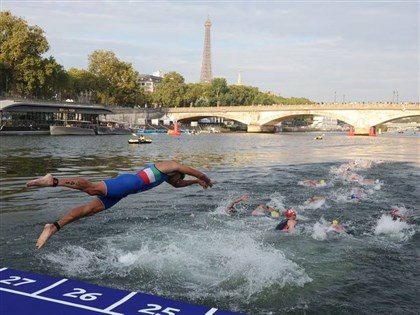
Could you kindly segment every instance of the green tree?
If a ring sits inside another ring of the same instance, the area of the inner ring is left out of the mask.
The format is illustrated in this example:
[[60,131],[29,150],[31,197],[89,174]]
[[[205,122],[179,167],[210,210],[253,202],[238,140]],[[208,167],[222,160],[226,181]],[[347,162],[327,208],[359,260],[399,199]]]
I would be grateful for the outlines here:
[[208,87],[210,104],[219,106],[225,98],[225,94],[227,94],[229,90],[226,79],[224,78],[214,78],[211,83]]
[[44,83],[40,86],[37,94],[42,96],[43,98],[52,99],[50,98],[58,99],[60,98],[60,94],[67,89],[69,78],[68,74],[64,69],[62,65],[58,64],[53,57],[43,59],[42,67],[44,71]]
[[96,88],[98,97],[102,103],[113,105],[130,106],[135,105],[141,95],[144,99],[144,96],[137,80],[139,72],[135,71],[131,63],[126,63],[121,61],[116,57],[114,52],[110,51],[96,50],[89,57],[89,70],[94,76],[96,78],[97,84]]
[[198,105],[198,101],[204,97],[205,95],[205,89],[203,85],[198,83],[191,83],[186,85],[185,93],[184,97],[186,105],[189,106],[194,105],[192,106],[196,106]]
[[186,86],[184,82],[184,78],[179,74],[175,72],[170,72],[165,74],[161,83],[157,87],[155,92],[153,95],[154,102],[158,103],[164,106],[171,107],[176,107],[184,105],[186,103],[185,98]]
[[[45,68],[45,62],[41,56],[48,51],[49,45],[47,40],[44,35],[44,31],[39,26],[29,26],[24,19],[13,16],[10,11],[2,11],[0,14],[0,62],[8,71],[7,81],[13,95],[20,94],[24,96],[29,96],[35,93],[41,89],[46,79]],[[2,91],[5,85],[1,85]]]
[[254,104],[268,105],[279,104],[279,98],[273,94],[260,92],[255,96],[254,100]]
[[96,98],[97,82],[95,76],[90,72],[84,69],[70,68],[67,72],[69,79],[68,87],[65,93],[64,97],[74,99],[80,101],[79,99],[80,95],[84,93],[88,93],[89,97],[88,102],[90,102]]
[[285,100],[285,104],[296,105],[305,104],[309,104],[313,103],[308,99],[306,98],[302,98],[292,97]]
[[231,85],[229,88],[229,92],[227,95],[226,99],[226,103],[227,105],[236,106],[251,105],[256,103],[255,100],[258,94],[260,93],[256,87]]
[[4,95],[6,96],[10,95],[10,89],[11,91],[10,83],[11,85],[12,72],[11,68],[8,64],[4,62],[0,62],[0,95]]

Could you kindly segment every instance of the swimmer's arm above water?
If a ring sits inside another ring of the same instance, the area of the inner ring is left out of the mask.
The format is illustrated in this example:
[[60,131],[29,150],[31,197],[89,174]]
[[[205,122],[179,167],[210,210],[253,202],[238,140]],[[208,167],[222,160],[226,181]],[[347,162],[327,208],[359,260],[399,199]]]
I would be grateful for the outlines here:
[[[177,162],[175,161],[165,161],[163,162],[159,162],[155,164],[156,168],[162,172],[168,174],[169,178],[168,183],[177,188],[189,186],[194,184],[198,184],[205,188],[212,187],[213,183],[207,175],[195,169]],[[196,178],[196,180],[186,180],[175,175],[180,173],[185,174],[192,176]]]
[[186,187],[191,185],[198,184],[204,188],[205,189],[207,189],[209,186],[205,181],[197,179],[190,180],[180,179],[176,179],[170,178],[168,181],[168,183],[172,185],[173,187],[178,188]]

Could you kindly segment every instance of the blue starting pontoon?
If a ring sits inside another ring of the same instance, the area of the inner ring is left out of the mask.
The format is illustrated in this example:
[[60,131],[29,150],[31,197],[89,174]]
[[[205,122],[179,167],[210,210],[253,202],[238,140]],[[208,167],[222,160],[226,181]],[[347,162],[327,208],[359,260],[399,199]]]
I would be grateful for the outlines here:
[[103,287],[68,279],[63,279],[6,268],[0,268],[0,313],[10,315],[44,315],[48,314],[73,315],[85,315],[104,314],[113,315],[134,314],[139,315],[143,314],[156,315],[233,315],[237,313],[204,306],[189,304],[138,292],[133,292]]

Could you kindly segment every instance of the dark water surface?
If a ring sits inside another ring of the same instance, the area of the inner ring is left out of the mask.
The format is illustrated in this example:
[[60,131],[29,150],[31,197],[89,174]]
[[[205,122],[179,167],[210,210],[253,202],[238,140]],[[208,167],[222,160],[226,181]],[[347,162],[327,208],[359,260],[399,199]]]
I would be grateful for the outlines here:
[[[349,137],[343,134],[327,134],[324,141],[316,141],[313,134],[292,134],[205,134],[194,136],[171,137],[166,135],[151,135],[153,145],[129,145],[127,136],[65,137],[36,136],[0,138],[0,189],[1,193],[0,242],[1,266],[79,280],[105,286],[149,293],[184,301],[251,314],[420,314],[420,237],[419,136]],[[55,221],[69,209],[92,199],[81,192],[63,188],[26,189],[26,181],[50,172],[56,177],[80,176],[97,180],[136,170],[148,163],[167,159],[174,159],[202,170],[217,182],[212,189],[204,190],[197,186],[179,189],[164,184],[150,191],[127,197],[114,207],[95,216],[72,223],[53,236],[42,251],[34,250],[35,242],[45,223]],[[297,210],[299,221],[296,231],[290,234],[273,231],[279,219],[250,216],[250,212],[262,201],[280,210],[291,206]],[[355,159],[386,162],[353,169],[354,174],[379,181],[373,184],[352,183],[338,176],[339,167]],[[239,207],[237,215],[229,216],[223,211],[228,202],[244,193],[250,193],[250,200]],[[394,207],[406,208],[409,215],[408,222],[390,221],[386,215]],[[351,234],[326,233],[329,222],[338,218]],[[366,194],[358,204],[350,201],[351,189],[356,186],[363,188]],[[307,178],[326,181],[326,186],[312,188],[301,184]],[[325,196],[325,203],[306,206],[303,201],[314,195]]]

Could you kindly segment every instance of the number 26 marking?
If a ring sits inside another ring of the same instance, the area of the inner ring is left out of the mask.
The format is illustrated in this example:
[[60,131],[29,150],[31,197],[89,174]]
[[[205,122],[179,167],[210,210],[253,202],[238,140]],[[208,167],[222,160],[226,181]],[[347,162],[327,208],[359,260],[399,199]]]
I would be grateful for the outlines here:
[[79,298],[84,301],[91,301],[96,300],[98,296],[102,296],[102,293],[86,293],[87,291],[83,289],[79,288],[74,288],[75,291],[64,294],[63,295],[63,296],[75,298]]
[[[147,304],[148,308],[138,310],[139,313],[143,313],[153,315],[158,314],[177,315],[173,312],[181,312],[179,311],[181,310],[169,307],[168,307],[161,311],[160,310],[163,308],[159,305],[155,304]],[[161,312],[157,313],[153,311],[159,311]]]
[[[18,276],[9,276],[9,279],[0,280],[0,283],[4,283],[9,285],[18,286],[22,285],[36,282],[36,280],[34,280],[26,278],[22,278]],[[20,282],[17,282],[18,281]]]

